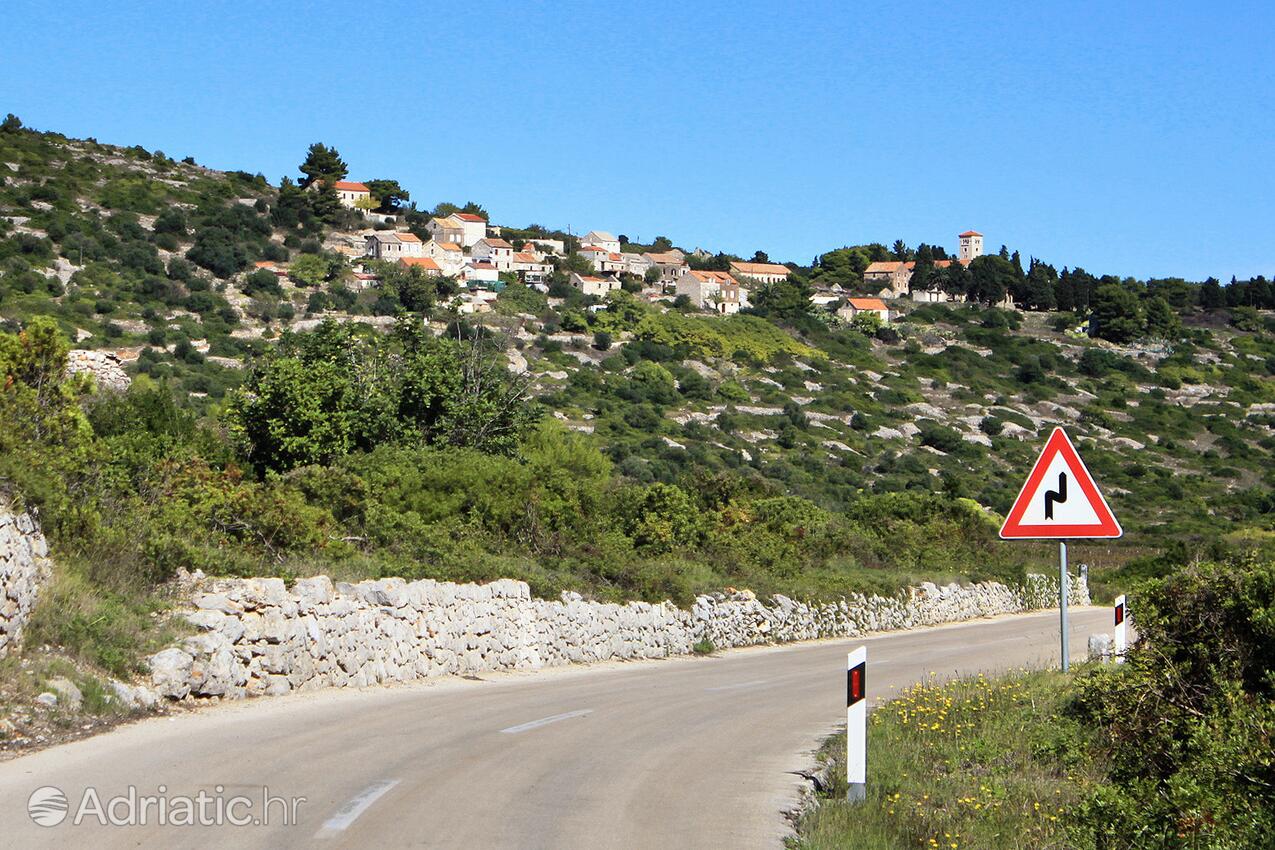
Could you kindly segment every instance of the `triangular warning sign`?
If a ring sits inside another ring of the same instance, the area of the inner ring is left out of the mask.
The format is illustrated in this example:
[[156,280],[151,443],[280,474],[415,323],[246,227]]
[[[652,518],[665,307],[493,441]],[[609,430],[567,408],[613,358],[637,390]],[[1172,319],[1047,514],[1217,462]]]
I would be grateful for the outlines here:
[[1121,528],[1069,438],[1060,426],[1052,432],[999,532],[1001,538],[1012,539],[1087,538],[1116,538],[1122,536]]

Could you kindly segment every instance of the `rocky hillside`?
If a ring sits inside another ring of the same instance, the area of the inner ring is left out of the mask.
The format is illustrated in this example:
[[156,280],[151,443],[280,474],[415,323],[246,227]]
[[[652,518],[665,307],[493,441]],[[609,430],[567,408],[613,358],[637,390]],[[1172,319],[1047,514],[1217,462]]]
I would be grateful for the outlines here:
[[[1275,341],[1272,316],[1184,306],[1180,339],[1118,346],[1075,332],[1082,315],[895,302],[901,315],[890,333],[866,334],[821,314],[796,321],[761,316],[715,317],[622,296],[603,306],[556,288],[549,296],[511,285],[489,313],[463,319],[500,333],[512,369],[529,371],[540,402],[571,429],[592,435],[623,475],[637,482],[675,481],[730,470],[837,511],[865,492],[929,491],[970,498],[995,511],[1005,511],[1048,428],[1068,426],[1135,544],[1227,530],[1269,513],[1275,473]],[[53,315],[79,348],[111,351],[130,373],[166,380],[199,412],[239,383],[244,369],[281,331],[310,329],[326,318],[384,328],[406,311],[401,294],[386,287],[361,289],[352,260],[371,221],[349,209],[320,220],[290,193],[246,172],[217,172],[137,147],[121,148],[22,130],[0,134],[0,313],[10,331],[36,315]],[[332,261],[320,278],[253,273],[255,262],[294,263],[303,256]],[[460,319],[436,308],[424,317],[438,333]]]

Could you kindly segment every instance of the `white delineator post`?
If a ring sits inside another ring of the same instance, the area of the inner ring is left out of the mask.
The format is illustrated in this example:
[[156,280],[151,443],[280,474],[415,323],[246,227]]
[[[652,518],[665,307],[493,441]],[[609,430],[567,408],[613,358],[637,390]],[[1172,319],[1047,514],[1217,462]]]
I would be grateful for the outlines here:
[[861,647],[848,654],[847,677],[847,774],[848,788],[847,799],[853,802],[865,800],[866,793],[866,647]]
[[1127,644],[1126,599],[1125,595],[1121,595],[1115,599],[1114,608],[1114,629],[1113,652],[1114,659],[1118,664],[1123,662]]

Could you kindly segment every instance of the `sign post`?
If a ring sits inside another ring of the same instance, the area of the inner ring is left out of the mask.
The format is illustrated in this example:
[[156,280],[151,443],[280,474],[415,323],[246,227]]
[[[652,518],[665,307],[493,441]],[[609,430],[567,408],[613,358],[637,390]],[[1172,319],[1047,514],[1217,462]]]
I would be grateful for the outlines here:
[[851,802],[864,801],[866,793],[866,647],[859,647],[848,654],[847,671],[847,778],[848,786],[847,799]]
[[1122,594],[1116,598],[1114,606],[1114,626],[1113,655],[1116,663],[1123,663],[1126,650],[1127,640],[1126,607],[1126,596]]
[[1060,427],[1055,427],[999,531],[1002,539],[1059,539],[1059,554],[1061,667],[1065,673],[1069,668],[1069,635],[1067,611],[1069,588],[1066,540],[1072,538],[1118,538],[1124,533],[1065,431]]

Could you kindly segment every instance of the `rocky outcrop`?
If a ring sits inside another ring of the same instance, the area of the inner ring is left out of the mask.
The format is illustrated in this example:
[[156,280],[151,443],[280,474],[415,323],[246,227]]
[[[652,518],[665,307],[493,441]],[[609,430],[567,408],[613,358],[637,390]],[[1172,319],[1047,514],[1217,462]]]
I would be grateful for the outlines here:
[[42,586],[50,574],[47,542],[32,517],[26,513],[15,513],[0,503],[0,658],[17,646]]
[[101,388],[117,391],[126,391],[131,383],[131,379],[124,370],[120,358],[115,354],[108,352],[88,350],[73,350],[68,353],[67,370],[68,374],[90,374]]
[[[278,577],[202,581],[190,597],[194,608],[185,614],[200,632],[150,658],[152,685],[169,698],[274,695],[300,689],[359,686],[496,670],[531,670],[570,663],[661,658],[687,654],[706,641],[719,648],[830,637],[847,637],[1048,607],[1056,600],[1057,580],[1031,575],[1023,588],[993,583],[939,587],[929,583],[892,597],[853,595],[835,602],[808,604],[777,596],[765,603],[747,591],[700,596],[688,611],[668,602],[599,603],[570,592],[553,601],[533,598],[526,583],[506,579],[483,585],[392,579],[336,584],[323,576],[297,580],[290,589]],[[1087,587],[1077,578],[1071,592],[1075,604],[1088,604]]]

